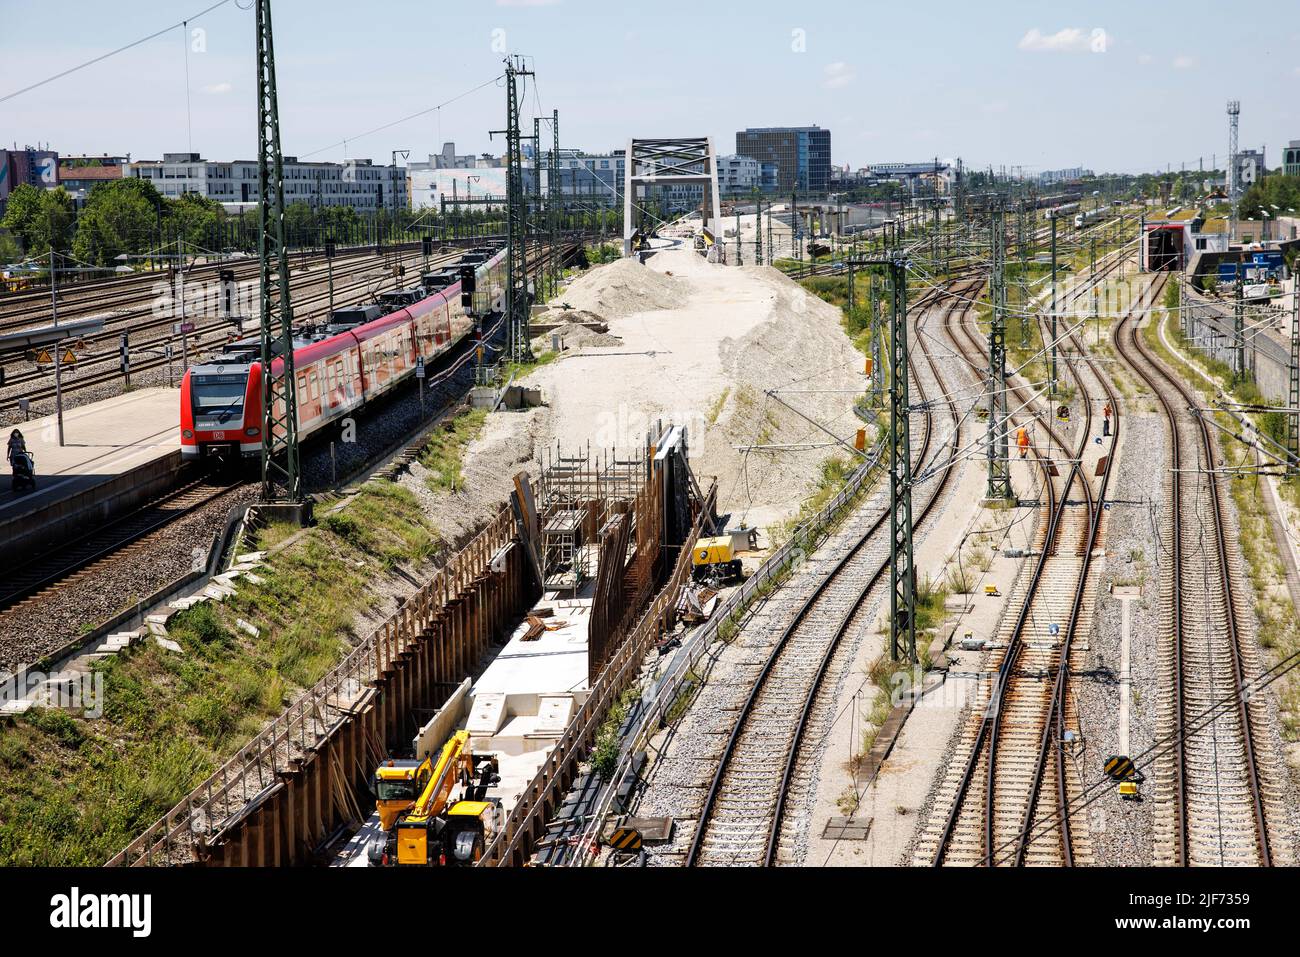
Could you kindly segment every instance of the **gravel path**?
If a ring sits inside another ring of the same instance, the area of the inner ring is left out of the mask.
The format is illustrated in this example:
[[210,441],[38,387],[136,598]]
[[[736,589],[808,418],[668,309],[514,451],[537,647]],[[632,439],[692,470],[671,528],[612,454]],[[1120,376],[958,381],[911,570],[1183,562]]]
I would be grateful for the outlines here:
[[[1159,592],[1161,568],[1167,560],[1167,543],[1158,540],[1156,508],[1165,495],[1167,440],[1162,419],[1152,413],[1149,401],[1128,399],[1121,407],[1123,444],[1111,497],[1114,501],[1106,523],[1106,561],[1094,587],[1098,588],[1093,627],[1082,675],[1077,675],[1079,725],[1086,744],[1084,780],[1091,780],[1106,755],[1121,753],[1117,716],[1119,712],[1123,602],[1112,594],[1112,586],[1140,586],[1141,596],[1130,601],[1130,662],[1131,676],[1129,754],[1140,754],[1155,740],[1158,691]],[[1112,792],[1090,807],[1089,828],[1099,866],[1137,866],[1152,861],[1152,803],[1123,802]]]

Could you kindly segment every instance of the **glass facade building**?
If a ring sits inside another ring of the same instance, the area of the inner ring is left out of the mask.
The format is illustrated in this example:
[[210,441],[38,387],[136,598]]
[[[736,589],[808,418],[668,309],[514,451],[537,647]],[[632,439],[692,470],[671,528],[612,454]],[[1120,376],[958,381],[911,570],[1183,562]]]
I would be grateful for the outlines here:
[[797,189],[804,192],[823,193],[829,191],[831,178],[831,131],[815,126],[803,127],[749,128],[736,134],[736,155],[752,157],[763,164],[774,164],[776,171],[776,189],[784,193]]

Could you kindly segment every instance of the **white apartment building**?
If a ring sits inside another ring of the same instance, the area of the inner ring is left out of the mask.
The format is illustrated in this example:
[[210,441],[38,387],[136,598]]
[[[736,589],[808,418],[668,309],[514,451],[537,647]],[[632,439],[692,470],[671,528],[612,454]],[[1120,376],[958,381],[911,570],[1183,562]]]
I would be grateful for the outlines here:
[[[402,167],[374,164],[368,159],[349,160],[342,164],[298,162],[296,157],[285,156],[283,162],[285,204],[302,202],[312,206],[351,206],[359,211],[404,208],[408,205],[406,170]],[[260,202],[257,161],[209,161],[194,153],[166,153],[162,160],[133,162],[127,168],[125,175],[149,180],[162,195],[174,198],[191,192],[235,207]]]

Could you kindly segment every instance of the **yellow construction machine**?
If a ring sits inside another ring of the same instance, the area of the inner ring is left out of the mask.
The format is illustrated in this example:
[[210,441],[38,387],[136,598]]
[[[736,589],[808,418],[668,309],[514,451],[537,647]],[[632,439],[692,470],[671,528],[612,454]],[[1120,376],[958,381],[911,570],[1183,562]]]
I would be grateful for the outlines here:
[[697,540],[692,554],[693,578],[697,581],[711,579],[717,582],[722,582],[743,576],[742,561],[736,556],[731,535],[704,537]]
[[[481,856],[485,845],[487,826],[498,804],[485,799],[488,788],[500,780],[495,756],[472,754],[469,748],[470,736],[466,730],[457,731],[444,745],[436,762],[406,762],[412,769],[405,780],[398,780],[402,770],[395,761],[380,768],[375,777],[376,799],[384,832],[371,847],[370,862],[381,865],[473,865]],[[407,784],[424,783],[418,797],[404,805]]]

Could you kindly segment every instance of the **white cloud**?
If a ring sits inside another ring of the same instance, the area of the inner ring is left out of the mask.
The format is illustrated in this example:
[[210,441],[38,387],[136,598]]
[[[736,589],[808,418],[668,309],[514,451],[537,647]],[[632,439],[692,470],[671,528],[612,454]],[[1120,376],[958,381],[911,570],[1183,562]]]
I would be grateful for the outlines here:
[[1091,49],[1092,37],[1088,31],[1074,27],[1068,27],[1051,34],[1044,34],[1037,28],[1032,28],[1019,40],[1018,47],[1022,51],[1041,52],[1087,52]]
[[1196,58],[1192,56],[1183,54],[1175,57],[1172,62],[1172,65],[1175,69],[1184,70],[1193,68],[1197,63]]
[[834,62],[823,68],[824,75],[823,86],[828,89],[840,88],[849,84],[856,77],[853,69],[847,64],[843,62]]
[[1138,63],[1143,66],[1151,64],[1154,58],[1150,53],[1143,53],[1138,56]]
[[980,107],[981,111],[987,114],[999,114],[1006,113],[1009,108],[1007,101],[999,99],[983,103]]
[[221,82],[219,83],[206,85],[201,88],[202,92],[213,95],[221,95],[229,93],[233,90],[232,84],[228,82]]

